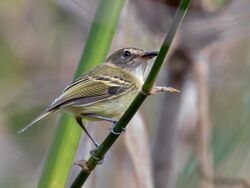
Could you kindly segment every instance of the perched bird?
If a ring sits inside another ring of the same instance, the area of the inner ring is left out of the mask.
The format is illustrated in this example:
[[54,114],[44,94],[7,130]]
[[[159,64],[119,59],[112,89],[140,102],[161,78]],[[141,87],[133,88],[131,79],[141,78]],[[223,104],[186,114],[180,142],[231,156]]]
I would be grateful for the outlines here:
[[[74,81],[67,87],[64,90],[48,107],[45,111],[36,118],[28,125],[26,127],[19,131],[19,133],[23,132],[45,117],[58,111],[65,110],[73,113],[77,122],[96,146],[98,146],[97,142],[93,138],[82,123],[82,119],[95,120],[93,121],[100,120],[108,121],[115,123],[125,111],[138,93],[139,93],[144,82],[144,74],[149,61],[157,55],[158,51],[145,51],[141,49],[133,48],[124,48],[115,52],[108,57],[103,64],[97,66],[88,72],[84,73],[81,77]],[[156,87],[156,92],[161,91],[177,91],[172,88],[160,87]]]

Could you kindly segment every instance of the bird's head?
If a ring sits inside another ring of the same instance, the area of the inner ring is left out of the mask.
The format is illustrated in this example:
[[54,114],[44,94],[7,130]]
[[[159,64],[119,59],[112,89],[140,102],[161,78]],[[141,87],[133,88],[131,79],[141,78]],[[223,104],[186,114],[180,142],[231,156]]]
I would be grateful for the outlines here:
[[125,70],[133,72],[136,74],[142,72],[140,73],[144,74],[146,68],[151,59],[152,59],[158,55],[158,51],[146,51],[141,49],[135,48],[130,48],[124,48],[117,51],[113,53],[107,58],[105,62],[113,64]]

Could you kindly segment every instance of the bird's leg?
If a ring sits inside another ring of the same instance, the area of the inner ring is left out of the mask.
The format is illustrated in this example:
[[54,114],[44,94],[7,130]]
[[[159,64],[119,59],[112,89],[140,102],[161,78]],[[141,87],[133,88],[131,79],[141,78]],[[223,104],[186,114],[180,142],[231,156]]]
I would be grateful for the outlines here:
[[[109,118],[106,118],[104,117],[91,114],[84,114],[85,117],[95,118],[101,120],[105,121],[110,122],[112,123],[112,127],[109,128],[109,131],[114,134],[117,135],[119,135],[126,132],[126,129],[124,129],[120,132],[115,132],[114,129],[115,124],[116,126],[117,121]],[[96,160],[98,165],[102,164],[104,160],[104,158],[101,158],[101,159],[95,156],[96,149],[92,150],[91,149],[90,153],[92,157]]]
[[88,131],[84,125],[83,126],[82,119],[78,117],[76,117],[76,120],[80,127],[83,129],[87,136],[88,136],[95,146],[97,148],[99,145]]
[[149,93],[149,95],[153,95],[163,92],[181,92],[179,90],[171,87],[154,86]]
[[[77,117],[76,120],[77,122],[80,126],[85,132],[86,134],[94,144],[96,148],[90,151],[90,155],[96,160],[98,165],[102,164],[103,162],[103,158],[101,158],[101,159],[95,156],[95,153],[99,145],[91,135],[83,124],[82,121],[82,119]],[[86,170],[84,166],[81,166],[82,164],[81,162],[81,165],[77,162],[75,163],[81,167]]]
[[92,114],[83,114],[82,116],[93,118],[94,118],[105,121],[110,122],[114,124],[118,122],[117,121],[110,118],[107,118],[100,116]]
[[[105,158],[101,158],[101,159],[95,156],[95,155],[97,148],[99,145],[87,130],[83,124],[81,118],[76,118],[76,120],[82,129],[84,130],[88,137],[89,137],[96,147],[96,148],[90,151],[90,155],[96,160],[98,165],[102,164],[104,159]],[[124,129],[120,132],[117,132],[113,130],[114,126],[116,125],[117,121],[109,118],[106,118],[104,117],[91,114],[82,114],[82,116],[93,118],[99,119],[100,120],[107,121],[112,123],[112,127],[109,128],[110,132],[116,135],[121,135],[119,134],[125,133],[126,129]],[[79,162],[77,162],[75,163],[81,167],[86,170],[85,167],[86,167],[85,163],[82,163],[82,161],[79,165]]]
[[112,127],[109,128],[109,131],[114,134],[117,135],[118,135],[122,134],[126,132],[126,128],[125,128],[120,132],[118,132],[114,131],[114,128],[117,122],[118,121],[108,118],[107,118],[100,116],[89,114],[84,116],[95,118],[98,119],[105,121],[111,122],[112,123]]

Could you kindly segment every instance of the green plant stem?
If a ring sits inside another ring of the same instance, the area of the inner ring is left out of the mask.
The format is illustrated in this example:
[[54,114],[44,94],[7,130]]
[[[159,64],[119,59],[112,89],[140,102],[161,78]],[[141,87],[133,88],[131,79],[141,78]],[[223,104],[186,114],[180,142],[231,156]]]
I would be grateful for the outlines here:
[[[42,172],[38,186],[40,188],[60,188],[65,187],[67,180],[68,175],[70,171],[77,148],[82,131],[71,116],[64,114],[61,118],[57,129],[54,138],[53,142]],[[79,77],[82,73],[103,62],[109,50],[112,40],[120,15],[124,2],[124,0],[101,0],[98,6],[96,14],[91,27],[87,42],[84,50],[74,78]]]
[[[142,88],[142,90],[137,96],[121,118],[117,123],[114,128],[114,132],[121,132],[125,129],[127,125],[139,108],[148,95],[147,95],[151,90],[153,86],[155,80],[158,74],[166,56],[169,51],[170,47],[178,28],[182,21],[188,9],[191,0],[182,0],[174,18],[173,22],[170,29],[165,38],[158,55],[152,68]],[[91,156],[86,163],[88,171],[82,169],[71,186],[73,188],[80,188],[84,183],[87,179],[98,163],[98,162],[94,157],[102,159],[109,149],[119,136],[110,132],[108,135],[94,153],[95,156],[96,157]]]

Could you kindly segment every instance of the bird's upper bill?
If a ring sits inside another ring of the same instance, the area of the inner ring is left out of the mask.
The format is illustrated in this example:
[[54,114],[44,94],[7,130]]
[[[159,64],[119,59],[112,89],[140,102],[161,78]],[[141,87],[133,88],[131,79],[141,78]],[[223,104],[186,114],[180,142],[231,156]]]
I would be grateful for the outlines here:
[[148,60],[153,58],[157,56],[158,55],[158,51],[146,51],[143,55],[139,56],[143,59]]

